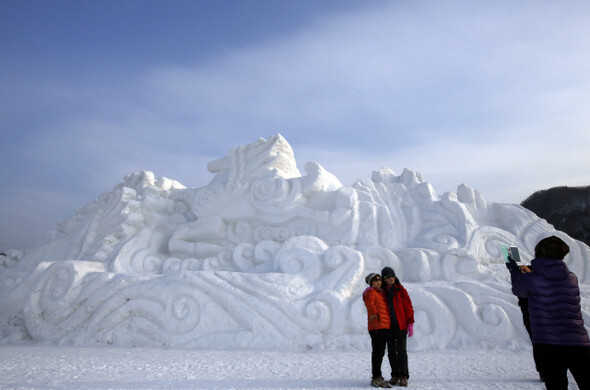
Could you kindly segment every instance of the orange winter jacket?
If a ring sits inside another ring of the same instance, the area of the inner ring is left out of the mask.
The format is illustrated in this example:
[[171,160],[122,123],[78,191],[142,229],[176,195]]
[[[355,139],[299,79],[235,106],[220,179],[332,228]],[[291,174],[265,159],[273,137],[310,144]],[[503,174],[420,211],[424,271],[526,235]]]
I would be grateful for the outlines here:
[[[382,290],[378,290],[372,287],[368,287],[363,293],[363,300],[367,309],[368,317],[368,331],[379,329],[389,329],[391,324],[391,318],[390,320],[389,309],[384,294]],[[377,317],[372,319],[375,314]]]

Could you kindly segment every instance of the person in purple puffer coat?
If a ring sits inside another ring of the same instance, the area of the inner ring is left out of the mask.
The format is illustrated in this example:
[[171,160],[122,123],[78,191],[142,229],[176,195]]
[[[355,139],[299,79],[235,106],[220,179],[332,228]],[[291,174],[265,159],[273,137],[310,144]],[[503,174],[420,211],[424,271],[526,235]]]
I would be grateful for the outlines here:
[[570,271],[562,260],[569,251],[568,245],[558,237],[553,236],[542,239],[535,247],[535,258],[531,263],[533,271],[525,266],[518,267],[513,261],[508,264],[511,274],[513,292],[517,297],[528,298],[530,323],[535,353],[547,390],[568,389],[567,369],[569,369],[580,389],[590,390],[590,339],[585,328],[582,314],[580,292],[576,275]]

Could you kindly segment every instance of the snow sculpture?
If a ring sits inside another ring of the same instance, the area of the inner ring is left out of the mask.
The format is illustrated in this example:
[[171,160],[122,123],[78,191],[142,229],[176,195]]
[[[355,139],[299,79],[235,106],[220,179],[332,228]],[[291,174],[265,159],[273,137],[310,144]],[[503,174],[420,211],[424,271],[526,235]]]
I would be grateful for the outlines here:
[[[570,244],[569,267],[578,275],[584,295],[590,293],[589,247],[555,230],[528,210],[516,205],[488,204],[479,192],[461,184],[455,192],[437,196],[433,188],[417,173],[406,170],[399,176],[386,167],[347,188],[317,163],[306,163],[304,176],[298,171],[291,146],[280,134],[232,150],[228,156],[208,164],[209,171],[215,175],[207,186],[192,189],[165,178],[155,179],[151,172],[132,173],[119,185],[76,212],[75,216],[60,224],[44,246],[27,252],[11,251],[0,268],[0,335],[3,343],[33,339],[47,342],[80,344],[102,343],[129,346],[160,346],[215,349],[282,348],[342,349],[367,347],[366,316],[360,296],[364,288],[364,275],[388,265],[395,269],[412,297],[416,314],[416,332],[408,347],[415,350],[493,344],[516,348],[527,347],[529,343],[498,248],[501,243],[521,246],[523,258],[532,258],[531,250],[540,238],[554,233]],[[585,318],[589,322],[590,302],[582,301]]]

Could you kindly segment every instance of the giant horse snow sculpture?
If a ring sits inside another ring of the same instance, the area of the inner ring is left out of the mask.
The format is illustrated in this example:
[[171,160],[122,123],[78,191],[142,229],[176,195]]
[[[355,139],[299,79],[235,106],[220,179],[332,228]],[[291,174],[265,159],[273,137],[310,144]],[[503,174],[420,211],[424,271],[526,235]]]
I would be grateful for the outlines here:
[[[131,346],[164,346],[182,348],[237,349],[277,347],[327,349],[366,348],[366,316],[360,296],[364,288],[364,275],[387,266],[395,268],[411,295],[416,313],[416,336],[410,340],[410,349],[434,349],[494,343],[512,347],[527,346],[528,341],[498,248],[501,243],[521,246],[524,258],[531,258],[531,249],[541,237],[555,233],[567,241],[572,250],[566,261],[579,278],[583,292],[588,297],[590,248],[560,232],[519,205],[488,204],[480,193],[461,184],[456,192],[438,196],[419,174],[406,170],[400,176],[385,168],[347,188],[317,163],[306,163],[304,176],[298,171],[291,146],[278,134],[232,150],[228,156],[208,164],[208,170],[216,175],[206,187],[188,188],[166,178],[155,179],[151,172],[135,173],[60,224],[44,246],[25,252],[12,251],[0,268],[0,334],[2,342],[29,340],[82,345],[97,343]],[[590,310],[587,299],[582,307],[587,321]]]

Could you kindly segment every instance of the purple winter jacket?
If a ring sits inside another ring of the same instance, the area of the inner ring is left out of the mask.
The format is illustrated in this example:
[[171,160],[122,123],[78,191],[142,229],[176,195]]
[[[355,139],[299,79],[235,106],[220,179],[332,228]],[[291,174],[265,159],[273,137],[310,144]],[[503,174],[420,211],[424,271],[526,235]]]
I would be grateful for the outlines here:
[[530,322],[532,333],[532,344],[567,345],[590,346],[590,340],[584,325],[581,309],[581,301],[578,280],[575,274],[570,272],[566,264],[561,260],[542,258],[537,258],[531,261],[533,272],[522,274],[517,271],[511,273],[513,293],[519,297],[528,298]]

